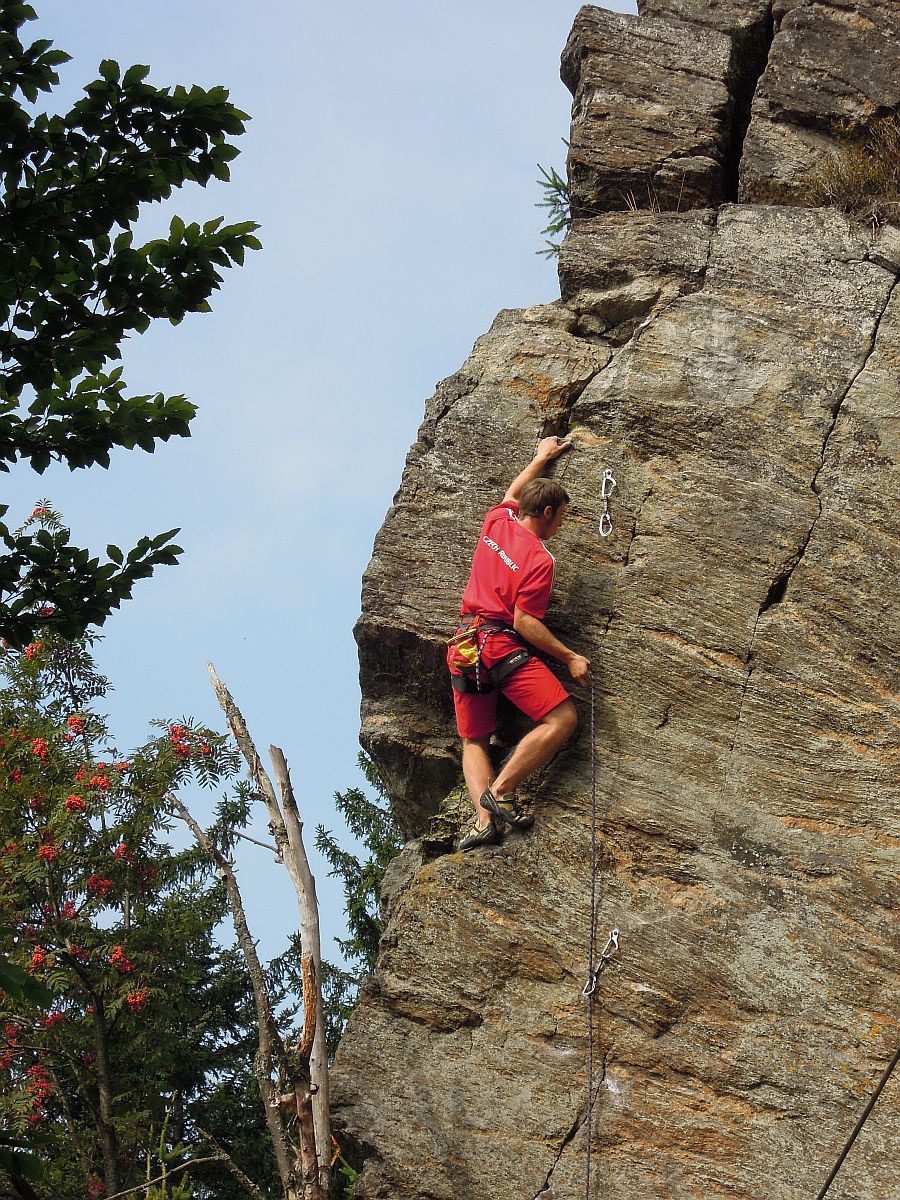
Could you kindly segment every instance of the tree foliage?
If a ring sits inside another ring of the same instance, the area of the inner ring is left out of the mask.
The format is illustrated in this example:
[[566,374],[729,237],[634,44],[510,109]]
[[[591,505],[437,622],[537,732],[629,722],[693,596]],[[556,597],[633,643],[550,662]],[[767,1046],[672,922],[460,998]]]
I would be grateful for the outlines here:
[[[39,97],[60,83],[56,68],[70,57],[44,38],[27,45],[19,34],[35,14],[30,5],[0,0],[0,471],[22,461],[41,473],[54,460],[75,469],[108,464],[113,447],[153,451],[158,442],[187,435],[196,408],[181,395],[129,395],[117,362],[124,339],[145,331],[153,319],[166,318],[177,324],[188,313],[205,312],[227,266],[242,263],[247,249],[260,247],[251,221],[225,225],[222,218],[188,224],[173,216],[167,236],[137,244],[134,227],[145,205],[165,200],[184,183],[229,179],[229,164],[239,153],[231,140],[243,132],[248,116],[230,103],[225,87],[158,88],[148,82],[148,66],[121,67],[108,58],[68,113],[56,116],[35,107]],[[19,647],[31,640],[41,619],[34,611],[36,602],[53,603],[56,631],[71,638],[100,623],[129,595],[136,581],[178,557],[173,531],[142,539],[126,556],[111,546],[106,563],[69,544],[68,535],[12,531],[0,523],[0,634]]]
[[[25,1149],[41,1137],[44,1179],[33,1184],[39,1195],[63,1200],[111,1194],[162,1172],[170,1174],[198,1155],[198,1126],[211,1131],[264,1187],[272,1172],[251,1064],[256,1042],[252,1001],[247,974],[236,951],[219,946],[215,932],[225,914],[224,890],[201,853],[171,847],[167,796],[192,780],[211,785],[233,776],[238,760],[221,735],[185,720],[158,722],[153,736],[125,760],[111,747],[104,719],[95,711],[109,684],[94,670],[89,643],[69,643],[46,630],[22,652],[3,651],[4,686],[0,692],[0,828],[2,967],[6,995],[0,996],[1,1163],[15,1179],[30,1167]],[[239,1196],[220,1166],[194,1169],[157,1195]],[[233,830],[232,811],[219,820]]]
[[342,846],[332,832],[319,825],[316,832],[316,845],[330,866],[329,876],[339,878],[343,885],[348,936],[337,940],[347,966],[323,963],[323,987],[328,1047],[333,1056],[348,1017],[355,1006],[364,981],[375,969],[383,926],[379,913],[382,882],[388,865],[404,845],[404,837],[390,810],[384,786],[371,759],[361,753],[358,762],[376,798],[357,787],[334,795],[335,808],[343,817],[350,833],[369,853],[362,859]]

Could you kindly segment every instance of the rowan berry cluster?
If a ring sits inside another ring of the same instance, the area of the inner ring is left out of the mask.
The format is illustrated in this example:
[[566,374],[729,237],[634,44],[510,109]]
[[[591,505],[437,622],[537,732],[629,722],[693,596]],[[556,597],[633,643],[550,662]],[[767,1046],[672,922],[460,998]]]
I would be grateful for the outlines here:
[[26,1072],[28,1079],[27,1090],[32,1102],[32,1111],[29,1117],[31,1123],[43,1122],[48,1119],[46,1104],[54,1089],[47,1068],[40,1064],[33,1064]]
[[5,1069],[9,1068],[15,1060],[19,1052],[19,1046],[18,1041],[21,1031],[20,1027],[12,1022],[6,1022],[4,1029],[6,1040],[6,1049],[0,1057],[0,1068]]
[[141,1011],[147,1003],[150,997],[150,992],[148,988],[140,988],[128,993],[126,997],[126,1001],[131,1011],[136,1012]]
[[170,724],[168,728],[169,740],[179,755],[185,758],[190,757],[193,752],[206,756],[211,753],[211,745],[202,737],[197,740],[196,745],[192,745],[192,732],[181,724]]
[[[55,999],[48,1012],[30,1009],[4,1033],[0,1019],[0,1088],[19,1121],[56,1122],[63,1096],[91,1090],[102,1071],[117,1077],[118,1064],[100,1063],[95,1047],[119,1019],[156,1030],[158,988],[165,964],[180,963],[193,953],[193,898],[178,891],[181,874],[168,864],[180,861],[167,845],[168,795],[191,770],[208,783],[235,769],[218,735],[189,721],[155,723],[152,737],[135,754],[134,767],[111,748],[103,717],[93,711],[92,696],[100,697],[105,682],[81,664],[88,661],[87,649],[63,645],[49,628],[35,634],[28,652],[0,654],[0,677],[6,676],[8,701],[0,716],[0,790],[5,786],[9,800],[0,819],[0,901],[14,934],[9,957],[31,973],[33,983],[51,985]],[[170,895],[177,895],[177,911],[190,913],[189,929],[156,922]],[[79,1192],[99,1198],[107,1194],[99,1178],[86,1185],[86,1171]],[[197,927],[212,928],[205,912],[197,912]],[[78,689],[68,686],[69,667],[78,678]]]
[[122,946],[118,945],[113,948],[109,961],[111,966],[122,974],[130,973],[133,969],[133,965],[127,957]]

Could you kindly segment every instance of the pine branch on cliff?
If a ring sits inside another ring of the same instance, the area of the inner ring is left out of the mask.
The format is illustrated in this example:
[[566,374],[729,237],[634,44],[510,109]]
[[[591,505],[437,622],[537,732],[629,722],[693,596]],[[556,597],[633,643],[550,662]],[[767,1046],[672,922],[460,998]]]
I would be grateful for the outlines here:
[[[538,162],[541,177],[537,181],[543,192],[543,199],[537,202],[535,206],[548,209],[548,224],[540,231],[545,237],[545,247],[536,253],[544,257],[558,257],[562,243],[553,240],[554,236],[561,233],[565,236],[571,226],[571,208],[568,182],[552,166],[549,172]],[[563,139],[568,148],[569,143]]]

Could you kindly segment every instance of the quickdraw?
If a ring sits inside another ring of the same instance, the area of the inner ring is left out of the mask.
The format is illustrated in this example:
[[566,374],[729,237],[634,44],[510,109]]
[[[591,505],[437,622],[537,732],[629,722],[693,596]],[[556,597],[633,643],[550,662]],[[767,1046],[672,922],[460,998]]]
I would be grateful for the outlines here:
[[610,510],[610,501],[612,493],[617,485],[611,470],[605,469],[601,486],[601,498],[604,508],[599,524],[599,532],[601,537],[606,538],[612,533],[613,526]]
[[620,948],[618,940],[619,934],[618,928],[614,928],[610,932],[607,942],[601,954],[596,966],[592,967],[589,973],[588,979],[582,991],[582,995],[586,998],[592,997],[595,993],[599,977],[611,961],[614,953]]

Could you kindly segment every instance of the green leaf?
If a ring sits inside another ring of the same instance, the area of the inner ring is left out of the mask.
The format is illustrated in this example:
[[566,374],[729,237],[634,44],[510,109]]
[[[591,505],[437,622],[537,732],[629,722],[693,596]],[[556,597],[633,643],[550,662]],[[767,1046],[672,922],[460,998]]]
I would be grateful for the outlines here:
[[12,1149],[0,1144],[0,1166],[13,1177],[36,1182],[42,1180],[44,1176],[44,1170],[40,1161],[34,1153],[26,1149]]
[[39,981],[35,979],[22,968],[0,956],[0,990],[18,1000],[37,1006],[48,1007],[53,999],[51,992]]
[[150,66],[136,64],[127,69],[122,80],[123,88],[130,88],[143,81],[150,72]]

